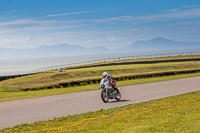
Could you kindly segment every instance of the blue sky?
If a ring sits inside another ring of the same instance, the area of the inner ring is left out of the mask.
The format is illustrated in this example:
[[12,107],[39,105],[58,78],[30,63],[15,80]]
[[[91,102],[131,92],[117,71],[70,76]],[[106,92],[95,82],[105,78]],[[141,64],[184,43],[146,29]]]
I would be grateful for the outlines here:
[[120,48],[131,44],[139,40],[148,40],[157,37],[163,37],[177,41],[200,41],[200,0],[0,0],[0,47],[9,48],[35,48],[44,45],[54,45],[64,43],[75,45],[80,45],[85,47],[104,46],[108,48]]

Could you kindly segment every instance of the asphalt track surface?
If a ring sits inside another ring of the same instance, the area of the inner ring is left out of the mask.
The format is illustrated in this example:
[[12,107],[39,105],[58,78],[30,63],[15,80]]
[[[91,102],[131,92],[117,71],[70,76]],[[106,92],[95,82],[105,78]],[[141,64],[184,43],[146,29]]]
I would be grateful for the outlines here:
[[41,120],[47,120],[56,117],[66,116],[68,115],[79,114],[85,112],[93,111],[127,105],[129,104],[142,102],[161,98],[171,96],[177,95],[189,92],[196,91],[200,90],[200,77],[195,77],[191,78],[182,79],[167,81],[137,85],[127,86],[121,87],[122,99],[116,103],[116,100],[110,100],[109,103],[103,103],[100,97],[101,90],[74,93],[50,96],[35,98],[19,100],[3,102],[0,102],[0,129],[7,127],[11,127],[15,125],[25,123],[29,123]]

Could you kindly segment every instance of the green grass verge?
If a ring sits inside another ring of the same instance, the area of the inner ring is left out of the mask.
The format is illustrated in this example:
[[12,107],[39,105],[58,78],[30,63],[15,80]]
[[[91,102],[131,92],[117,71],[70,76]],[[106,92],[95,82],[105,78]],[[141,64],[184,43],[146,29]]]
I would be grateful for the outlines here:
[[[33,98],[46,96],[64,94],[78,92],[86,91],[95,90],[99,89],[99,84],[90,84],[92,85],[78,86],[70,87],[66,88],[52,89],[37,90],[33,91],[17,92],[0,92],[0,102],[5,101],[15,100],[29,98]],[[141,79],[129,80],[123,81],[119,81],[117,82],[117,86],[125,86],[138,84],[142,84],[146,83],[163,81],[170,80],[185,78],[194,77],[200,76],[200,73],[195,73],[193,74],[185,74],[172,76],[160,77],[149,78]]]
[[33,132],[31,133],[40,132],[67,132],[82,133],[95,132],[93,133],[107,132],[134,133],[146,132],[148,133],[163,132],[176,133],[174,132],[191,133],[196,133],[200,131],[200,91],[196,91],[198,92],[194,92],[176,96],[165,98],[160,99],[142,103],[127,105],[129,106],[120,107],[104,110],[93,112],[83,113],[83,114],[57,118],[47,121],[41,121],[30,124],[26,124],[18,125],[12,128],[8,128],[1,131],[3,132]]

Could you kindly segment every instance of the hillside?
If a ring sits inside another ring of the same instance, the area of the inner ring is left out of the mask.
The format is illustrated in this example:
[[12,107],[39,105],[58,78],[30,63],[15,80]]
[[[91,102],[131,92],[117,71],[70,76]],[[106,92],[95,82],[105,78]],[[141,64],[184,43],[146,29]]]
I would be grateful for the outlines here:
[[142,51],[167,51],[182,50],[186,50],[190,51],[191,50],[195,50],[200,49],[200,42],[180,42],[174,41],[160,37],[157,38],[156,38],[146,41],[138,41],[132,44],[127,47],[123,48],[123,51],[132,51],[136,52],[137,50],[137,52]]

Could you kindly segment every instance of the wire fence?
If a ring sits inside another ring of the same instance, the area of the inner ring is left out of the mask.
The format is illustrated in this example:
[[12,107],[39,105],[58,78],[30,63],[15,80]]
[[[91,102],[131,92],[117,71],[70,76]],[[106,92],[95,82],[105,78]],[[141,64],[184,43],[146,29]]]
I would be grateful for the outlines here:
[[183,52],[179,53],[169,53],[157,54],[145,55],[131,56],[127,56],[111,58],[100,59],[96,60],[86,61],[74,63],[59,65],[47,67],[41,68],[33,71],[30,73],[37,73],[51,70],[62,69],[60,68],[74,67],[84,65],[90,65],[96,63],[110,62],[117,61],[128,60],[137,59],[154,58],[169,57],[176,56],[193,55],[200,55],[200,52]]

